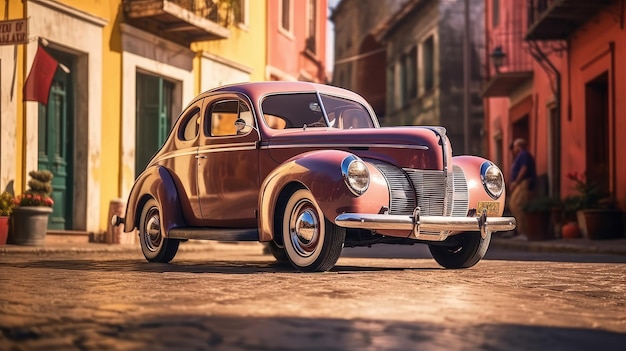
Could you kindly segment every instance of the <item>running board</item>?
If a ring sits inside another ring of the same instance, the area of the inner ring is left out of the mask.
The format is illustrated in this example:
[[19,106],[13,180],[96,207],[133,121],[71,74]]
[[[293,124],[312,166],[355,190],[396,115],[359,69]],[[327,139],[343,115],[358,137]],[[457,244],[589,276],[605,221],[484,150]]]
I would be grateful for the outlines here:
[[246,229],[209,228],[192,228],[175,228],[170,230],[168,234],[168,238],[173,239],[185,239],[206,240],[229,241],[259,241],[259,233],[256,228]]

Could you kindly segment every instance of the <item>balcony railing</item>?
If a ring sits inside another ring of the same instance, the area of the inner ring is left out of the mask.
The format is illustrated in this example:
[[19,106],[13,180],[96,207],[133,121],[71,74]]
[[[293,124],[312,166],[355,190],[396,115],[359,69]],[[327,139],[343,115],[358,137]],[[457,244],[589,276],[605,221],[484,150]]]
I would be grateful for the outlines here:
[[615,0],[528,0],[528,31],[526,37],[527,40],[563,40],[567,38],[584,23],[594,16],[601,8],[610,4]]
[[[533,61],[528,47],[529,43],[524,40],[522,29],[509,32],[504,32],[493,34],[490,39],[488,45],[490,52],[486,52],[490,57],[489,78],[483,90],[483,97],[505,97],[509,96],[526,81],[533,77]],[[495,60],[496,53],[500,55],[500,60]]]
[[150,32],[188,46],[192,42],[210,40],[229,38],[230,32],[227,28],[231,15],[230,1],[226,0],[123,0],[123,7],[126,20],[133,25]]

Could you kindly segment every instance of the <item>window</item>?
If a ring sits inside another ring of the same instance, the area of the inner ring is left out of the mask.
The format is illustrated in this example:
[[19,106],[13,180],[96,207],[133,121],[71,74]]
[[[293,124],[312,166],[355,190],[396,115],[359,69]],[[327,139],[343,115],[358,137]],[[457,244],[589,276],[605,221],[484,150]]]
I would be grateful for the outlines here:
[[405,104],[409,101],[417,96],[417,63],[416,61],[417,51],[415,46],[410,51],[402,56],[400,60],[400,83],[401,105]]
[[238,134],[235,124],[235,121],[240,118],[244,119],[247,125],[252,125],[252,115],[247,105],[242,102],[235,100],[229,100],[227,101],[221,101],[214,104],[211,109],[211,131],[210,135],[215,136],[230,136]]
[[232,2],[233,10],[233,14],[234,22],[241,25],[246,26],[248,25],[247,16],[247,0],[236,0]]
[[317,25],[316,27],[317,11],[316,0],[308,0],[308,7],[307,11],[308,21],[308,31],[306,41],[306,49],[313,53],[316,53],[316,37]]
[[280,15],[281,13],[280,20],[281,20],[280,25],[281,29],[287,32],[291,32],[291,0],[279,0],[281,1],[280,10]]
[[274,129],[295,128],[303,128],[305,124],[308,127],[326,127],[326,123],[316,93],[298,93],[296,94],[280,94],[267,96],[262,103],[263,116],[267,125]]
[[431,36],[426,39],[422,45],[422,60],[424,72],[424,78],[423,82],[424,86],[424,92],[429,92],[434,89],[434,79],[435,75],[434,60],[434,38],[435,37]]
[[200,118],[200,109],[196,108],[187,115],[180,129],[181,133],[179,134],[179,138],[186,141],[190,141],[196,138],[199,128]]
[[500,22],[500,0],[492,0],[492,27],[494,28],[498,26]]
[[392,111],[395,107],[395,91],[396,93],[395,84],[396,81],[395,76],[395,65],[392,64],[387,67],[387,97],[388,111]]

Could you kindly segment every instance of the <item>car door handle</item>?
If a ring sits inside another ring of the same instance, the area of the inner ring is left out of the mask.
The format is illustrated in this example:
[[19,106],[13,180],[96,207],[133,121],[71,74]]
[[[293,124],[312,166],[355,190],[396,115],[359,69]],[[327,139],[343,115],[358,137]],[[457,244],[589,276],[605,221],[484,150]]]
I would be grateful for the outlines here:
[[205,155],[196,155],[195,158],[198,159],[205,159],[208,157]]

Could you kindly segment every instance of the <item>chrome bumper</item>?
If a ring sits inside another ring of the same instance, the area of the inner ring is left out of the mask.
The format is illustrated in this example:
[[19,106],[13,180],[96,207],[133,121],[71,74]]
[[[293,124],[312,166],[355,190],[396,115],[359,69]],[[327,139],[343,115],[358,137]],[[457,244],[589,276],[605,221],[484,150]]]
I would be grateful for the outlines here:
[[338,215],[335,219],[336,225],[343,227],[350,228],[376,230],[405,230],[412,231],[411,237],[416,239],[432,241],[443,241],[454,232],[480,231],[482,237],[485,238],[493,232],[511,230],[516,227],[516,220],[512,217],[487,217],[486,211],[479,217],[459,217],[437,216],[420,216],[419,212],[419,208],[416,208],[412,216],[404,215],[372,214],[346,213]]

